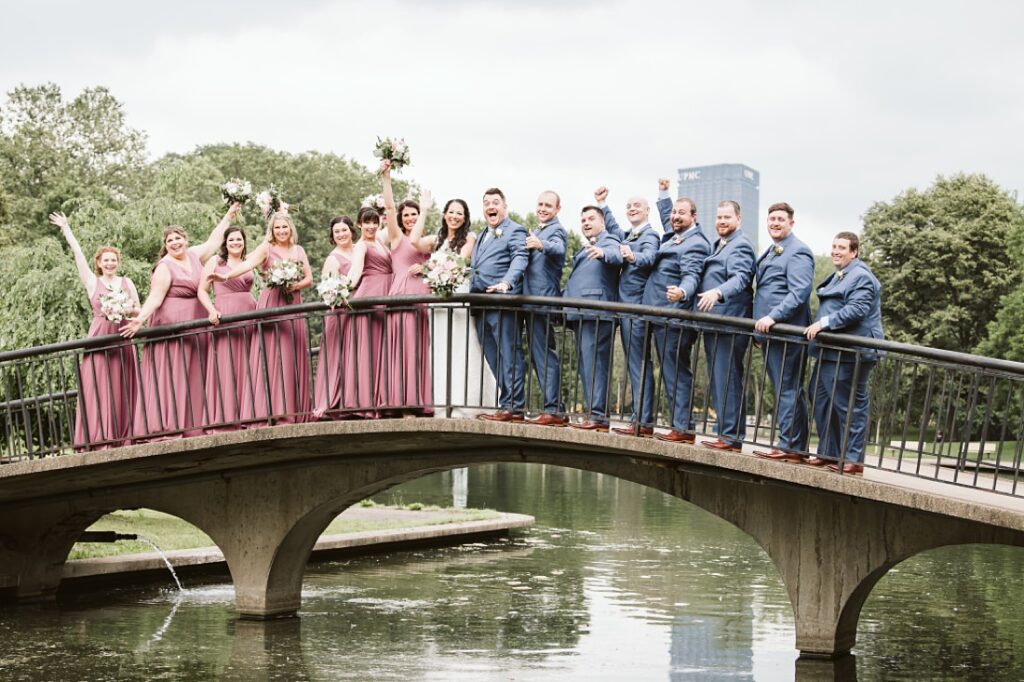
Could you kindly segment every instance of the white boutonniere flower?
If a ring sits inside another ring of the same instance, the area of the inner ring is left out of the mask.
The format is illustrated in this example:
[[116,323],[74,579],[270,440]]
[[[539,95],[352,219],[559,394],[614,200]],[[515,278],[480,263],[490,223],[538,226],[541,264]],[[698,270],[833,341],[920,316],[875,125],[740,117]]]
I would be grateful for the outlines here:
[[681,235],[675,235],[677,236],[673,237],[672,242],[677,245],[682,243],[683,239]]
[[837,271],[836,275],[838,280],[842,281],[846,275],[845,271],[839,270],[841,271]]
[[784,247],[780,245],[775,245],[772,250],[774,256],[780,256],[782,255],[784,251]]
[[497,228],[494,230],[494,234],[495,238],[499,238],[500,239],[503,235],[503,231],[501,228]]

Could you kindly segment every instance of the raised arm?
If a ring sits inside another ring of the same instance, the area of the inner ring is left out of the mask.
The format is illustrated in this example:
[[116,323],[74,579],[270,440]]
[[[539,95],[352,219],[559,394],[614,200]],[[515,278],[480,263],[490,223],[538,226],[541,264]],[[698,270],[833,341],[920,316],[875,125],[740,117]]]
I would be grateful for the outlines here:
[[151,278],[151,287],[150,292],[141,310],[137,316],[122,327],[121,336],[128,338],[133,337],[163,302],[171,284],[172,278],[166,263],[161,262],[156,267]]
[[409,238],[412,245],[419,251],[423,253],[431,253],[436,240],[436,236],[423,236],[427,214],[433,205],[433,198],[430,190],[424,190],[420,196],[420,213],[416,223],[410,233]]
[[85,288],[90,299],[95,292],[97,277],[90,267],[78,242],[71,230],[67,217],[62,213],[54,212],[49,215],[49,221],[59,227],[71,250],[74,258],[81,282]]
[[199,257],[201,263],[205,264],[220,248],[224,238],[224,234],[240,211],[241,207],[241,203],[235,202],[229,208],[221,220],[204,243],[194,246],[189,249]]
[[672,232],[671,219],[671,215],[673,202],[669,193],[670,181],[666,178],[662,178],[658,180],[659,191],[658,198],[656,203],[663,232],[668,233]]
[[382,177],[382,183],[383,187],[382,192],[385,205],[385,220],[387,228],[387,240],[388,244],[392,249],[396,248],[402,237],[402,231],[399,225],[399,220],[394,199],[393,190],[391,179],[391,163],[387,160],[382,160],[380,170]]
[[266,241],[262,241],[257,247],[244,261],[226,274],[220,273],[211,273],[211,279],[223,282],[239,277],[251,271],[262,263],[267,257],[270,247],[270,243]]

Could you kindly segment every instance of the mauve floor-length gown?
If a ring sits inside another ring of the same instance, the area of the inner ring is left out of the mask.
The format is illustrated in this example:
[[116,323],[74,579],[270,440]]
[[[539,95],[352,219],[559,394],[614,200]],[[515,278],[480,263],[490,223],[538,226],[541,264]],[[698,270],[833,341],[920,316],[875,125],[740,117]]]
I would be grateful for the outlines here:
[[[346,357],[343,352],[344,340],[349,333],[350,321],[346,309],[337,308],[327,312],[324,316],[318,363],[314,386],[314,418],[320,418],[324,416],[339,417],[347,416],[337,411],[343,408],[343,364]],[[348,275],[351,264],[348,258],[336,251],[332,251],[329,257],[334,258],[338,264],[338,274]]]
[[[257,332],[250,354],[250,362],[253,368],[254,384],[252,400],[243,400],[241,411],[243,422],[265,422],[271,420],[276,424],[301,423],[309,420],[311,407],[310,386],[309,346],[306,320],[301,317],[286,319],[275,318],[262,321],[262,333]],[[299,292],[288,293],[282,287],[269,287],[261,292],[256,308],[263,309],[302,303]],[[263,271],[268,273],[275,260],[286,260],[271,248],[263,265]],[[295,246],[299,262],[308,263],[303,247]]]
[[[378,416],[378,407],[386,402],[386,396],[383,391],[382,372],[384,349],[385,314],[381,309],[358,311],[352,314],[351,331],[343,340],[344,373],[343,401],[347,408],[360,408],[354,415],[368,418]],[[392,279],[391,254],[379,245],[367,247],[363,270],[358,287],[351,298],[385,297],[390,289]]]
[[[206,421],[205,398],[205,365],[208,336],[206,332],[193,331],[165,341],[160,340],[147,343],[142,354],[139,398],[136,404],[133,431],[137,440],[165,440],[201,434]],[[155,327],[208,317],[206,311],[197,298],[199,283],[202,276],[202,267],[198,256],[189,250],[185,255],[191,266],[191,273],[187,272],[172,259],[165,259],[171,278],[171,284],[163,301],[151,317],[150,326]]]
[[[427,307],[420,305],[414,310],[389,313],[387,321],[387,352],[384,364],[385,371],[383,379],[387,404],[391,408],[419,414],[432,414],[432,392],[430,358],[430,328]],[[408,236],[403,235],[398,245],[392,252],[392,267],[395,274],[388,295],[417,295],[430,294],[431,290],[421,275],[409,275],[409,268],[414,265],[424,265],[429,258],[429,254],[419,252],[412,244]]]
[[[250,359],[255,327],[252,322],[216,327],[210,334],[211,341],[206,374],[206,397],[210,427],[207,432],[231,431],[240,428],[242,401],[252,400],[254,375]],[[257,307],[251,292],[254,278],[250,272],[226,282],[213,282],[216,309],[224,316],[249,312]],[[227,274],[231,268],[227,263],[220,263],[214,269],[215,273]]]
[[[74,450],[96,450],[122,446],[129,437],[138,386],[138,370],[135,349],[130,341],[124,340],[83,354],[79,372],[79,393],[75,419]],[[88,332],[89,337],[119,334],[121,324],[107,320],[102,311],[100,297],[110,290],[101,278],[97,278],[95,290],[90,300],[93,316]],[[125,278],[121,277],[116,287],[125,290]]]

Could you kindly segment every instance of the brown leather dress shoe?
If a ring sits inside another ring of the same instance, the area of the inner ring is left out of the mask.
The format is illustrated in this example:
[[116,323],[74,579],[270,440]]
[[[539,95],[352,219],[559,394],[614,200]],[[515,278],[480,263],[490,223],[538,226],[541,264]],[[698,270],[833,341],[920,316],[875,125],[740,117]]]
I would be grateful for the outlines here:
[[639,426],[639,433],[634,425],[627,427],[616,427],[610,430],[617,434],[628,436],[635,436],[637,435],[649,438],[654,436],[654,428],[647,426]]
[[723,441],[719,439],[706,441],[701,441],[702,446],[718,450],[732,452],[741,452],[743,448]]
[[579,423],[569,424],[571,428],[590,431],[607,432],[609,431],[609,425],[606,423],[602,423],[590,420]]
[[523,422],[525,419],[523,415],[504,410],[500,410],[493,413],[482,414],[477,416],[477,418],[485,421],[506,422]]
[[800,462],[804,460],[804,456],[794,453],[778,449],[779,448],[774,448],[769,451],[753,451],[753,454],[761,458],[778,461],[793,462]]
[[[844,474],[855,475],[862,475],[864,468],[862,465],[853,463],[847,463],[842,465],[842,471]],[[840,472],[840,467],[838,463],[832,463],[834,464],[829,464],[827,468],[831,471],[836,472]]]
[[527,419],[526,422],[530,424],[545,426],[563,427],[568,424],[568,418],[564,416],[560,416],[548,413],[542,413],[536,417]]
[[803,463],[813,467],[818,467],[825,466],[829,462],[821,458],[815,456],[811,456],[804,460],[803,459]]
[[655,434],[655,438],[667,442],[685,444],[692,444],[695,442],[695,438],[694,434],[684,433],[672,430],[664,434]]

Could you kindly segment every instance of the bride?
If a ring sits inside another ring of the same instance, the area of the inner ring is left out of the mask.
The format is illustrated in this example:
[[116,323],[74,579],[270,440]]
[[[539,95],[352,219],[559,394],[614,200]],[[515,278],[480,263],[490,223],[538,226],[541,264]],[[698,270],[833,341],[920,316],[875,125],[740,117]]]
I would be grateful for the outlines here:
[[[452,416],[471,417],[482,411],[491,411],[497,406],[497,388],[495,378],[485,361],[474,323],[465,304],[457,303],[434,304],[431,309],[431,332],[433,401],[436,407],[434,415],[442,418],[447,416],[444,406],[453,405]],[[451,199],[445,204],[442,216],[442,227],[437,235],[423,236],[426,215],[433,204],[432,194],[425,191],[420,198],[421,214],[410,234],[410,241],[421,252],[447,251],[458,254],[468,260],[472,254],[477,235],[470,231],[470,218],[468,206],[462,199]],[[460,294],[469,292],[469,279],[455,291]],[[450,390],[448,385],[449,363],[451,367]]]

